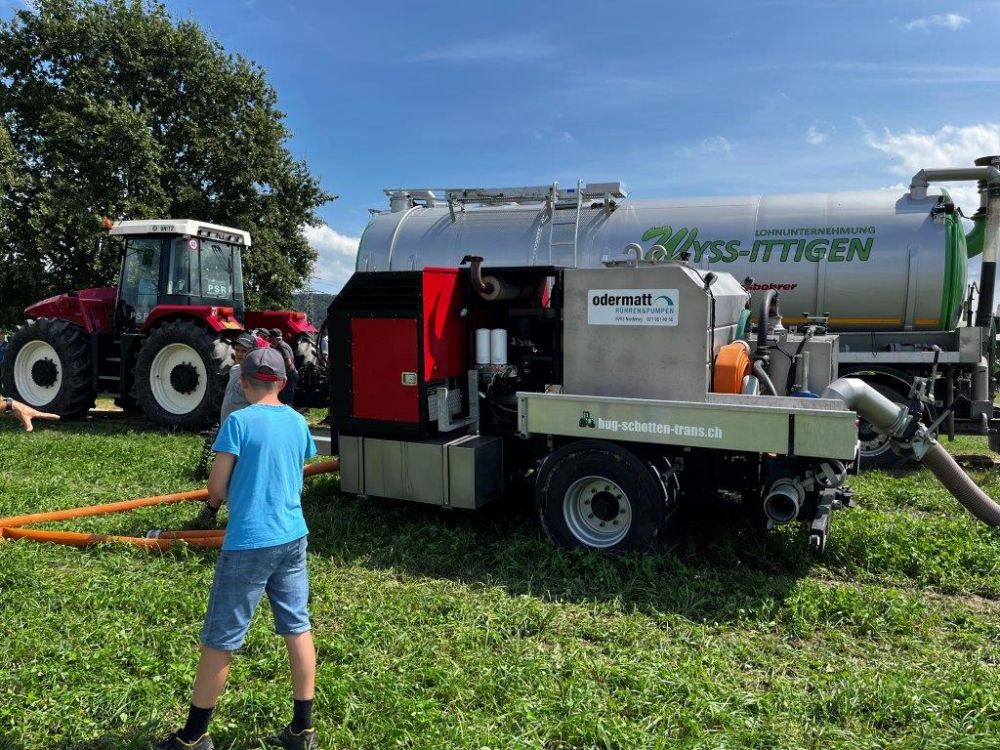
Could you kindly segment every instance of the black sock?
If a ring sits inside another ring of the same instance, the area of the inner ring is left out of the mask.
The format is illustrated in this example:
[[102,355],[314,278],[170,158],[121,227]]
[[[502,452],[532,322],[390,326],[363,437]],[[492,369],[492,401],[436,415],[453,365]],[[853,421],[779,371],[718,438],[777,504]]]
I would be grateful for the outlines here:
[[303,730],[312,728],[312,710],[313,700],[299,700],[295,699],[293,717],[291,728],[292,732],[297,734],[302,732]]
[[178,733],[179,738],[187,743],[192,743],[196,741],[207,732],[209,724],[214,708],[202,708],[191,704],[187,721],[185,725]]

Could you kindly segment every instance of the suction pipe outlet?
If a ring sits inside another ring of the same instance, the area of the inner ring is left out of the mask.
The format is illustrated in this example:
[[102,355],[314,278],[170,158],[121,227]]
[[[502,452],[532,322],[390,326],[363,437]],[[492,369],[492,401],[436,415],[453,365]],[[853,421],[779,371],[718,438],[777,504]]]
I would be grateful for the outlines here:
[[794,480],[787,478],[775,480],[764,499],[763,507],[766,517],[776,524],[783,524],[791,522],[797,518],[803,498],[803,493],[799,486]]
[[933,437],[924,425],[919,423],[906,407],[896,404],[859,379],[842,378],[835,381],[823,391],[822,398],[837,398],[867,421],[881,434],[889,436],[892,449],[903,455],[911,455],[921,461],[963,506],[979,520],[991,526],[1000,526],[1000,506],[981,489],[961,468],[954,459]]

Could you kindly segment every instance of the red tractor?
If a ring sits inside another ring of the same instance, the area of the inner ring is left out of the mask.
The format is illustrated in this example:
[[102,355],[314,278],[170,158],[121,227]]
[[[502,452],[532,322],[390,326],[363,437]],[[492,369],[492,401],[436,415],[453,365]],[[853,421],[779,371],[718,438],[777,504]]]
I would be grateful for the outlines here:
[[2,364],[2,391],[37,408],[69,418],[82,416],[94,405],[97,394],[110,395],[124,410],[142,411],[155,423],[194,429],[217,421],[228,370],[232,362],[232,341],[243,328],[278,328],[295,351],[304,401],[315,401],[317,388],[316,331],[304,313],[287,311],[245,312],[241,252],[251,244],[248,232],[190,220],[121,221],[109,227],[109,234],[124,239],[119,286],[72,291],[37,302],[24,310],[28,322],[12,336]]

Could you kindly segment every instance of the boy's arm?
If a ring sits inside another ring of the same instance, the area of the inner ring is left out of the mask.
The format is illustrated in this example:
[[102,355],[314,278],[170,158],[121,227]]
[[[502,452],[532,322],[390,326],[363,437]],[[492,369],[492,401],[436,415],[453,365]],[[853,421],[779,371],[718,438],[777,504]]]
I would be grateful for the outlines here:
[[227,500],[228,487],[232,472],[237,456],[227,452],[218,452],[215,459],[208,482],[208,491],[209,495],[208,504],[209,508],[216,510]]

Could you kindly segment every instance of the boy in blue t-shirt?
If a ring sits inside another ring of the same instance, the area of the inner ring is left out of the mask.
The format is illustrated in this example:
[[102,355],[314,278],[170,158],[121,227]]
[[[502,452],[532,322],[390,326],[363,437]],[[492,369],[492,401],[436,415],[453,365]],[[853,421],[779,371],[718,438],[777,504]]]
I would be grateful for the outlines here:
[[214,750],[214,745],[207,731],[212,712],[225,684],[233,652],[241,647],[260,598],[266,592],[273,612],[277,634],[283,635],[288,652],[293,686],[294,710],[292,723],[268,739],[268,744],[284,748],[305,749],[319,747],[311,718],[315,679],[315,652],[307,606],[309,587],[306,566],[307,529],[300,504],[304,461],[317,454],[315,445],[303,416],[277,400],[286,379],[283,357],[274,349],[258,349],[248,355],[242,367],[241,381],[250,406],[232,413],[223,423],[213,448],[218,453],[208,482],[208,506],[213,512],[228,501],[229,521],[215,573],[201,637],[202,650],[186,725],[159,745],[162,750]]

